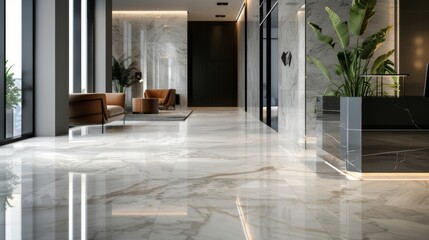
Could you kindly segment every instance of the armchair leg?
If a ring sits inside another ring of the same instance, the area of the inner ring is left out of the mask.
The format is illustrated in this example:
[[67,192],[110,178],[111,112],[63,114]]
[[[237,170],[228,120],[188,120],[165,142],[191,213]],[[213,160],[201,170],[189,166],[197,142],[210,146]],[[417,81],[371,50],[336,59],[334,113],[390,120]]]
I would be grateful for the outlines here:
[[125,116],[124,114],[123,120],[123,124],[125,127]]
[[104,123],[105,123],[103,118],[102,123],[102,134],[104,134]]

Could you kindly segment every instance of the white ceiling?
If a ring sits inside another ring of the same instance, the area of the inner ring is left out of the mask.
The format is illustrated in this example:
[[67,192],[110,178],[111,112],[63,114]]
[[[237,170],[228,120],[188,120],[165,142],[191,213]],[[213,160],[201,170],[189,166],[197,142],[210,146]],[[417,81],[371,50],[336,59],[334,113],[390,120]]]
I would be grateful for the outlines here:
[[[113,4],[113,10],[116,11],[189,11],[188,20],[191,21],[235,21],[243,3],[243,0],[112,0]],[[228,2],[229,6],[217,6],[217,2]],[[226,15],[226,18],[215,18],[215,15]]]

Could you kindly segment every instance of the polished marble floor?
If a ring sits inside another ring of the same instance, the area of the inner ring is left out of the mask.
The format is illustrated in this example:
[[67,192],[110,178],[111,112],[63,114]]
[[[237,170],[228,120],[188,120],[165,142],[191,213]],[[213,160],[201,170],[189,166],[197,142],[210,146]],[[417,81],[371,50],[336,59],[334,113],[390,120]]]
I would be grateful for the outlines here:
[[0,208],[0,239],[39,239],[43,240],[78,239],[113,239],[186,240],[196,239],[207,240],[343,239],[429,239],[429,181],[355,181],[341,175],[316,158],[314,151],[303,150],[237,108],[224,109],[197,109],[185,122],[128,122],[124,128],[119,122],[108,126],[104,135],[98,126],[71,129],[69,136],[54,138],[35,138],[9,145],[0,147],[0,198],[4,203]]

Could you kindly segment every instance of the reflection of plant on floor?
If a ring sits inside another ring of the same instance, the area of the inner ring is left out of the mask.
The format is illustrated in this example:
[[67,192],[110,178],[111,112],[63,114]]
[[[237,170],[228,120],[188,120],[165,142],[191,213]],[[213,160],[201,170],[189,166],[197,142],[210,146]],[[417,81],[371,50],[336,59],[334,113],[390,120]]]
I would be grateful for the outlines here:
[[131,76],[132,71],[136,69],[133,67],[134,63],[132,63],[127,66],[126,65],[128,58],[122,59],[116,59],[114,56],[112,59],[112,78],[114,85],[115,91],[121,93],[125,91],[125,89],[135,82],[134,77]]
[[[369,96],[374,95],[373,87],[370,83],[370,78],[360,77],[365,74],[395,74],[394,63],[388,58],[394,53],[394,49],[380,56],[374,60],[372,59],[376,51],[386,40],[386,35],[392,30],[392,25],[380,30],[376,33],[365,38],[363,36],[371,19],[375,13],[376,0],[353,0],[350,9],[349,22],[343,22],[337,14],[327,6],[326,9],[329,19],[338,37],[342,49],[336,54],[338,62],[335,66],[335,73],[344,81],[339,84],[333,80],[329,69],[319,60],[313,57],[308,56],[307,61],[314,64],[318,67],[322,74],[329,82],[330,86],[324,94],[328,95],[354,97]],[[336,45],[332,37],[322,34],[322,28],[313,23],[309,23],[319,41],[335,50]],[[356,37],[356,45],[350,46],[351,37],[350,33]],[[397,92],[397,79],[394,79],[395,84],[391,85]]]
[[12,167],[6,167],[2,170],[0,170],[0,201],[4,203],[6,208],[9,207],[13,207],[10,202],[13,198],[13,193],[17,186],[20,182],[20,178],[12,171]]
[[8,62],[6,59],[5,66],[6,87],[6,109],[12,109],[16,107],[21,100],[20,92],[21,90],[15,84],[15,82],[13,78],[14,74],[13,72],[12,74],[12,69],[14,65],[8,67]]

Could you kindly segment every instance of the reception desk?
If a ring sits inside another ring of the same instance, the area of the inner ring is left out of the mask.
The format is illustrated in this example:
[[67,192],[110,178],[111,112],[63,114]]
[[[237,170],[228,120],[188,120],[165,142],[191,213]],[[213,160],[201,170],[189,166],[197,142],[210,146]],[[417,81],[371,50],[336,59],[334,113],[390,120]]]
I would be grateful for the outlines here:
[[384,98],[376,97],[355,98],[319,97],[317,101],[317,155],[342,171],[356,173],[429,173],[429,98],[421,97]]

